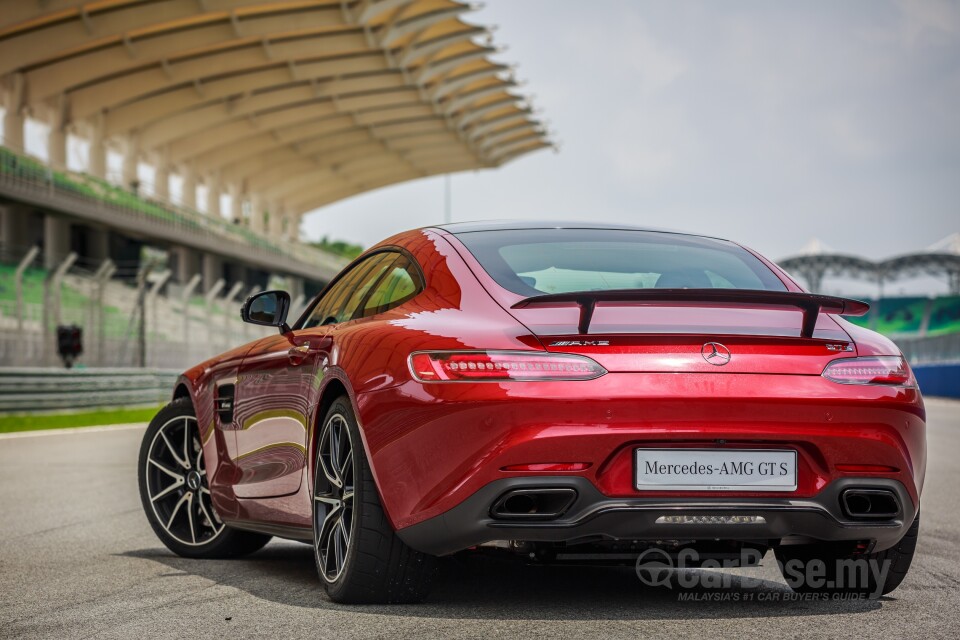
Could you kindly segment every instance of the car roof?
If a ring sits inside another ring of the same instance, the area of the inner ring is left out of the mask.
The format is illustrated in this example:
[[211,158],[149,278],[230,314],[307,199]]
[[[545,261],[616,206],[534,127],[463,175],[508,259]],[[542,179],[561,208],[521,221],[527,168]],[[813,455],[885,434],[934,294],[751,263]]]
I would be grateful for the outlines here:
[[684,235],[702,237],[713,237],[678,230],[620,223],[610,223],[561,220],[481,220],[477,221],[456,222],[430,226],[454,234],[486,231],[554,229],[587,229],[641,231]]

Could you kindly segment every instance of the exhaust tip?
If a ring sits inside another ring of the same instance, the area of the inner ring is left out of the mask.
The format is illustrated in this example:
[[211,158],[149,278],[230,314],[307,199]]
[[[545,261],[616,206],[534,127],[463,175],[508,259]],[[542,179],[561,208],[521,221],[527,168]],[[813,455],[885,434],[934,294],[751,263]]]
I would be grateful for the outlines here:
[[885,489],[847,489],[841,495],[841,504],[844,514],[850,519],[891,519],[900,514],[901,510],[898,498],[893,491]]
[[546,520],[558,518],[570,507],[576,498],[577,494],[573,488],[565,487],[561,488],[516,489],[505,492],[492,505],[490,511],[491,516],[497,519],[532,520]]

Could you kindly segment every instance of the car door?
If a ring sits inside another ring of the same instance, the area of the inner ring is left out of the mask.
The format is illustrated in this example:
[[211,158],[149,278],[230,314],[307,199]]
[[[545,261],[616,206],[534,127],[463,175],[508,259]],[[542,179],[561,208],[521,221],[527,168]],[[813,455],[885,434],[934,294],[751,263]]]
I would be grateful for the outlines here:
[[236,436],[236,453],[234,462],[237,472],[234,490],[237,498],[264,498],[288,495],[298,491],[307,462],[307,440],[313,408],[323,372],[332,344],[331,334],[337,323],[353,314],[348,310],[360,294],[376,282],[393,258],[377,253],[358,263],[334,282],[314,307],[303,326],[289,335],[280,335],[260,341],[247,355],[240,366],[235,391],[234,427]]

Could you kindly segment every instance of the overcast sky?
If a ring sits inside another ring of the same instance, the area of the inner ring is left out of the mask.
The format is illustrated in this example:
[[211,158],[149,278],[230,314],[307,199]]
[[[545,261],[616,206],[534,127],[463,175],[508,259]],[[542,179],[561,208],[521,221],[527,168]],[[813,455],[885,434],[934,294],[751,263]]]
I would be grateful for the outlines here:
[[[720,235],[745,243],[776,259],[795,253],[814,236],[837,250],[876,258],[921,249],[960,228],[960,3],[935,1],[701,2],[620,0],[490,0],[467,20],[497,27],[495,42],[510,49],[497,59],[515,63],[561,146],[559,153],[540,151],[498,169],[453,176],[453,220],[520,218],[620,221]],[[311,239],[326,235],[370,245],[393,232],[443,221],[443,178],[430,178],[352,198],[309,215],[303,227]]]

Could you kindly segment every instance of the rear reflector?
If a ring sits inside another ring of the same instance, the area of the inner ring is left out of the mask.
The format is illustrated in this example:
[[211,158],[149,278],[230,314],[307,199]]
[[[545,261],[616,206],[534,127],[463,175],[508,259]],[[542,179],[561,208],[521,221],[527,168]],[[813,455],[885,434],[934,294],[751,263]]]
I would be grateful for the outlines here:
[[836,470],[844,472],[869,473],[892,473],[900,471],[897,467],[888,466],[886,465],[864,464],[836,464]]
[[879,357],[865,357],[841,359],[835,360],[828,364],[821,375],[835,382],[845,384],[878,385],[892,385],[913,386],[913,379],[908,366],[902,357],[894,356],[881,356]]
[[582,471],[587,469],[592,465],[589,463],[533,463],[529,464],[519,464],[502,467],[501,471],[549,472],[561,472]]
[[605,375],[606,370],[590,358],[576,355],[539,352],[507,351],[438,351],[434,352],[418,352],[411,354],[409,361],[413,377],[422,382],[495,381],[532,381],[589,380]]

